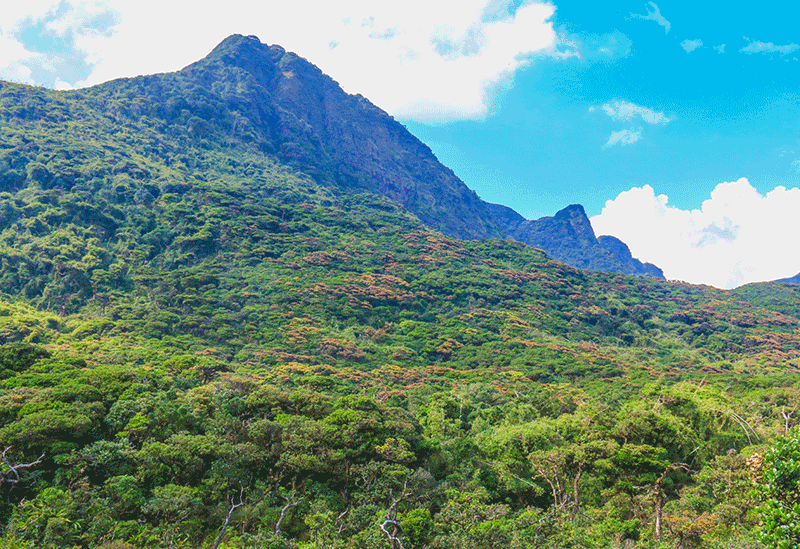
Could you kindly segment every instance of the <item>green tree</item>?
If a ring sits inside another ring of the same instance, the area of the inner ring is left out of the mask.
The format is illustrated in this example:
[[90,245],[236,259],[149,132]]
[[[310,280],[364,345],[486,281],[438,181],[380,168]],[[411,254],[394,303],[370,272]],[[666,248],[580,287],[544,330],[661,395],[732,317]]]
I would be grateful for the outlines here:
[[758,509],[761,524],[759,529],[762,541],[768,546],[777,549],[790,549],[800,546],[800,430],[794,428],[785,436],[778,438],[764,457],[758,489],[762,498],[762,502]]

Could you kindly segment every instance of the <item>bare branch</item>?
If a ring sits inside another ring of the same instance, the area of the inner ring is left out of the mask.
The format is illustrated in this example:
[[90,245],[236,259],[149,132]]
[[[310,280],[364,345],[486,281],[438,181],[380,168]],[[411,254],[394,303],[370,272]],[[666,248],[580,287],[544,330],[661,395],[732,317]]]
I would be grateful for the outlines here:
[[243,505],[243,487],[240,487],[239,503],[235,503],[234,498],[231,498],[231,506],[229,510],[226,518],[222,527],[221,531],[214,544],[212,549],[217,549],[224,535],[225,531],[229,524],[232,515],[235,509]]
[[[397,536],[402,532],[402,527],[399,521],[396,520],[397,508],[400,503],[413,495],[413,490],[408,490],[408,481],[406,480],[399,498],[395,498],[392,489],[389,493],[392,503],[387,512],[386,519],[379,527],[386,535],[390,544],[391,549],[405,549],[401,541]],[[392,532],[387,531],[387,525],[391,525],[393,528]]]
[[748,439],[748,443],[752,445],[752,440],[750,434],[751,432],[757,439],[759,436],[751,426],[740,416],[733,411],[729,411],[729,413],[733,419],[737,422],[744,431]]
[[789,431],[789,423],[790,419],[794,412],[794,411],[786,413],[785,406],[783,406],[782,409],[781,414],[785,421],[785,435],[788,435]]
[[9,473],[0,471],[0,485],[4,482],[15,484],[21,481],[19,473],[19,469],[25,469],[33,467],[40,464],[45,454],[41,454],[36,461],[26,464],[11,465],[6,456],[7,452],[10,450],[11,446],[9,446],[4,449],[0,458],[4,464],[8,467],[10,473],[14,475],[15,479],[10,477]]
[[280,517],[276,524],[275,531],[275,536],[278,536],[282,535],[281,526],[285,518],[288,511],[292,508],[296,507],[304,498],[303,496],[293,503],[291,501],[287,496],[281,496],[287,501],[287,505],[282,508]]
[[[402,528],[399,522],[395,520],[391,519],[387,519],[379,526],[382,531],[386,534],[389,540],[390,546],[393,549],[405,549],[401,541],[397,536],[402,532]],[[393,525],[393,531],[390,533],[386,528],[387,525]]]
[[343,519],[348,512],[349,512],[349,508],[348,508],[338,515],[336,521],[337,519],[338,527],[337,531],[340,535],[344,529],[346,525],[346,524]]

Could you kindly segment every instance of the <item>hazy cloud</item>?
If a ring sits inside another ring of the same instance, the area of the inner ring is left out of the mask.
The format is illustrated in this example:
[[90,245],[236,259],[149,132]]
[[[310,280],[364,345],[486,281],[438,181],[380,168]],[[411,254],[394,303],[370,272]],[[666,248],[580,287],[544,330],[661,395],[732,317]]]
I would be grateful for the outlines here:
[[737,181],[718,184],[699,210],[684,210],[668,205],[668,196],[656,194],[649,185],[632,189],[607,202],[600,215],[590,218],[596,233],[616,236],[628,244],[634,256],[641,260],[651,262],[661,267],[668,278],[708,284],[723,288],[730,288],[751,282],[771,280],[792,276],[800,272],[800,257],[787,247],[789,236],[800,233],[800,218],[795,213],[800,210],[800,189],[777,187],[763,196],[744,178]]
[[[643,106],[637,105],[631,102],[620,100],[615,100],[608,103],[603,104],[601,108],[605,114],[615,121],[625,121],[632,122],[638,119],[652,125],[657,125],[669,123],[670,119],[663,114]],[[642,126],[634,127],[633,124],[630,128],[612,132],[603,148],[608,148],[618,144],[622,146],[629,145],[635,143],[641,139],[643,130]],[[593,106],[589,106],[589,112],[594,112],[598,109]]]
[[712,48],[720,54],[724,53],[726,44],[720,44],[722,45],[715,46]]
[[602,106],[603,111],[614,120],[631,120],[637,116],[650,124],[666,124],[670,120],[662,113],[656,112],[650,109],[630,102],[619,100],[615,100]]
[[658,7],[654,2],[648,2],[649,8],[647,7],[647,15],[630,13],[630,17],[639,19],[656,21],[656,23],[665,28],[665,35],[670,31],[671,23],[662,16]]
[[739,52],[748,54],[761,53],[777,53],[783,55],[795,52],[800,49],[800,45],[794,44],[794,43],[786,45],[776,45],[771,42],[750,41],[747,37],[743,37],[750,43],[745,47],[739,50]]
[[632,45],[631,40],[624,34],[616,30],[609,33],[599,35],[579,33],[570,33],[560,29],[554,45],[538,54],[537,57],[549,57],[563,59],[574,57],[584,61],[593,62],[599,61],[606,62],[616,59],[625,57],[630,53]]
[[604,146],[605,149],[616,144],[623,146],[635,143],[637,141],[641,138],[642,129],[641,127],[636,130],[629,130],[625,129],[612,133],[608,141]]
[[703,43],[701,39],[689,40],[687,39],[680,43],[681,47],[688,53],[690,53],[696,49],[703,46]]

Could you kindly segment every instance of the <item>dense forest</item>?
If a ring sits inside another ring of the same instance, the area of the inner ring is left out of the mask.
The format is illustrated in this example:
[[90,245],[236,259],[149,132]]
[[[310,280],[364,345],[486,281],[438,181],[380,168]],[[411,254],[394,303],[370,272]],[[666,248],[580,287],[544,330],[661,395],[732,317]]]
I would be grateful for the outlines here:
[[511,239],[460,240],[433,230],[396,200],[368,189],[364,178],[332,163],[304,161],[317,150],[313,134],[273,147],[236,103],[247,87],[193,87],[184,73],[119,81],[68,93],[5,83],[0,88],[0,450],[0,540],[8,548],[450,548],[727,548],[796,547],[800,538],[800,437],[793,429],[800,388],[800,285],[753,284],[731,291],[635,276],[578,270]]

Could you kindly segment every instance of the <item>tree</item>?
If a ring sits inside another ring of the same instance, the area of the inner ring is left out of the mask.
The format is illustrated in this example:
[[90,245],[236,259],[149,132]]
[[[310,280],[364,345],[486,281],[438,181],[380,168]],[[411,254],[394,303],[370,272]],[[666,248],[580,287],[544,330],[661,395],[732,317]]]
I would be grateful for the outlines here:
[[[231,517],[233,513],[236,509],[244,504],[243,499],[243,493],[244,489],[242,486],[240,489],[239,501],[237,504],[232,496],[231,501],[231,505],[225,520],[221,529],[220,533],[216,539],[212,549],[217,549],[221,541],[230,522]],[[283,513],[282,516],[283,519]]]
[[778,438],[771,449],[765,455],[761,466],[758,488],[762,501],[758,509],[761,525],[759,531],[761,539],[767,546],[779,549],[788,549],[800,546],[800,430],[792,428],[787,435]]

